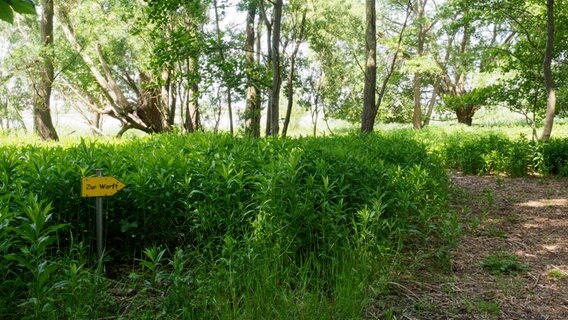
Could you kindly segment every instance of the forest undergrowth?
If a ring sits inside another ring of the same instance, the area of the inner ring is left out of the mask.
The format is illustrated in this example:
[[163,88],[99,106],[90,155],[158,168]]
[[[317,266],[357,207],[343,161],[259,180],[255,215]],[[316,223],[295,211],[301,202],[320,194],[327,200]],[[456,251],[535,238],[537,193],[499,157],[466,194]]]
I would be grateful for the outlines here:
[[[5,279],[0,285],[0,318],[52,318],[189,319],[216,318],[225,319],[288,318],[311,319],[398,318],[402,312],[387,299],[395,287],[409,293],[414,292],[401,276],[413,274],[415,281],[426,284],[429,267],[450,271],[456,264],[454,255],[468,235],[461,210],[448,202],[455,194],[446,169],[459,170],[469,174],[506,174],[510,176],[566,174],[565,140],[541,144],[523,139],[513,140],[497,135],[442,134],[434,131],[417,132],[402,130],[365,136],[357,135],[292,139],[251,139],[205,134],[186,136],[171,134],[114,142],[84,140],[68,144],[4,144],[0,149],[0,251],[4,257],[0,269]],[[105,199],[105,253],[102,263],[94,258],[94,200],[80,197],[81,178],[94,175],[96,168],[128,185],[119,194]],[[504,249],[486,260],[481,270],[527,272],[526,264]],[[562,267],[552,272],[563,278]],[[482,303],[481,308],[496,308]]]
[[[3,146],[0,152],[2,217],[1,240],[3,282],[0,314],[26,318],[196,318],[252,319],[261,318],[353,318],[359,315],[399,261],[400,254],[426,241],[437,241],[440,252],[447,251],[455,232],[452,217],[446,210],[448,178],[439,160],[430,156],[425,145],[404,135],[343,136],[320,138],[258,140],[206,134],[183,136],[171,134],[114,143],[83,140],[76,144],[35,144]],[[119,178],[128,186],[117,195],[105,199],[105,255],[101,266],[94,257],[94,200],[80,196],[80,178],[94,175],[96,169],[103,169],[105,175]]]

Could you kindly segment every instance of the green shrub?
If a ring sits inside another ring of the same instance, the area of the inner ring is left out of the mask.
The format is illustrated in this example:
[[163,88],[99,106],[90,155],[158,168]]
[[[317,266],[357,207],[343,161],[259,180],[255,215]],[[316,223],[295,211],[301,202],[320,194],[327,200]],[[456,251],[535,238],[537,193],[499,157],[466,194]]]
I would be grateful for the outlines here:
[[[105,175],[114,176],[126,183],[127,188],[112,198],[105,198],[105,210],[107,214],[107,248],[125,257],[158,243],[170,246],[189,245],[215,250],[226,233],[241,236],[251,232],[264,232],[274,238],[283,239],[266,228],[286,227],[290,241],[302,244],[302,250],[331,248],[346,235],[355,213],[384,193],[389,204],[385,215],[407,221],[417,226],[428,221],[440,204],[444,206],[446,177],[443,169],[428,156],[425,147],[402,135],[361,137],[354,135],[344,137],[289,140],[260,140],[238,139],[227,136],[197,135],[189,136],[163,135],[121,144],[110,144],[83,141],[78,145],[65,148],[61,147],[25,146],[5,149],[1,159],[5,190],[36,194],[38,198],[50,201],[56,213],[57,222],[70,223],[76,241],[93,242],[94,216],[92,199],[80,197],[80,180],[83,175],[94,175],[94,168],[102,168]],[[425,190],[439,190],[438,198],[426,195]],[[218,239],[214,245],[210,239]]]
[[551,139],[543,145],[543,151],[544,155],[543,164],[549,173],[556,175],[563,176],[568,176],[568,139]]
[[445,158],[448,166],[460,170],[466,174],[486,174],[494,172],[502,172],[506,166],[506,162],[509,157],[508,151],[510,143],[508,139],[500,136],[492,135],[470,135],[460,134],[455,137],[449,139],[445,151]]
[[[0,302],[0,318],[20,318],[55,319],[63,317],[74,318],[93,318],[95,314],[102,314],[103,310],[95,310],[102,295],[101,286],[94,273],[86,270],[83,257],[84,251],[77,255],[62,255],[58,247],[59,235],[66,232],[68,224],[54,224],[51,205],[38,199],[34,195],[24,196],[13,195],[9,197],[5,196],[0,199],[3,210],[0,214],[2,221],[0,225],[0,253],[4,259],[0,269],[3,275],[3,280],[0,284]],[[73,245],[70,251],[72,253],[81,246]],[[6,205],[11,202],[11,206]]]
[[[72,252],[80,243],[85,249],[81,255],[92,257],[94,244],[94,199],[80,197],[81,177],[94,175],[95,169],[102,168],[105,176],[114,176],[128,185],[119,194],[104,199],[106,224],[106,262],[111,270],[141,259],[143,268],[131,285],[141,288],[139,295],[162,292],[151,307],[141,307],[142,318],[151,314],[170,314],[191,318],[254,318],[269,315],[287,318],[320,316],[322,307],[326,318],[352,318],[360,313],[371,278],[385,273],[400,250],[438,238],[441,246],[447,244],[455,231],[450,230],[455,224],[447,212],[448,178],[438,158],[431,156],[423,143],[417,142],[409,132],[362,136],[354,134],[340,137],[291,139],[261,139],[235,138],[225,135],[196,134],[189,136],[167,134],[118,143],[87,141],[65,147],[60,145],[37,145],[5,146],[0,149],[0,172],[1,194],[33,194],[52,206],[53,225],[67,224],[69,232],[58,233],[58,252]],[[53,271],[53,280],[61,286],[51,303],[55,306],[72,288],[86,297],[108,299],[83,284],[93,280],[101,289],[106,285],[90,272],[82,272],[85,266],[94,265],[94,260],[60,257],[53,261],[61,261],[63,267]],[[6,208],[17,216],[17,200],[6,197]],[[92,310],[70,307],[69,312],[92,317]]]
[[446,167],[459,170],[466,174],[482,175],[487,174],[506,174],[512,177],[520,177],[535,174],[553,174],[562,175],[562,170],[568,171],[566,164],[568,160],[568,152],[564,152],[564,140],[554,140],[544,143],[536,141],[529,141],[524,135],[514,140],[492,133],[482,133],[478,134],[459,132],[448,135],[433,143],[429,148],[440,155]]

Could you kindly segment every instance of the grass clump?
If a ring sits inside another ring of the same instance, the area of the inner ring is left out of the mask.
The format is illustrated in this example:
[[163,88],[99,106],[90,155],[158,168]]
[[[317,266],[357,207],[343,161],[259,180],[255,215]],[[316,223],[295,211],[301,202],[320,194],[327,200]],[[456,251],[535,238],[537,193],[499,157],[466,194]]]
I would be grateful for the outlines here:
[[546,274],[550,278],[557,281],[562,280],[568,279],[568,273],[558,268],[553,268],[549,270],[548,270]]
[[498,317],[501,313],[501,306],[500,302],[496,301],[476,300],[466,300],[464,303],[469,313],[474,314],[479,314],[485,316]]
[[493,274],[512,274],[525,272],[529,270],[528,266],[520,261],[517,256],[507,252],[495,252],[485,257],[482,263],[482,268],[487,271]]

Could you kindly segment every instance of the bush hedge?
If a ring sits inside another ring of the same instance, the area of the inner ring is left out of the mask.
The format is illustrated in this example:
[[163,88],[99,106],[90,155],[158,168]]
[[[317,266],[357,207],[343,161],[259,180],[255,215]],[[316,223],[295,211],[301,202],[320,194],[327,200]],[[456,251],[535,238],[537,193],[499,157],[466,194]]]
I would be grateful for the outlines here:
[[552,139],[545,142],[528,140],[524,135],[516,139],[512,139],[498,133],[487,132],[475,133],[458,132],[447,134],[428,129],[425,133],[414,133],[414,137],[428,145],[429,152],[436,156],[443,162],[445,167],[449,169],[459,170],[466,174],[482,175],[487,174],[505,174],[512,177],[520,177],[530,175],[547,175],[568,176],[568,139]]
[[[60,227],[45,234],[57,233],[56,247],[50,246],[52,255],[80,247],[92,256],[94,244],[94,200],[80,197],[81,177],[93,176],[98,168],[128,185],[117,195],[105,199],[107,265],[117,267],[125,263],[136,264],[141,260],[143,269],[155,274],[153,280],[146,283],[156,284],[168,277],[158,277],[158,267],[168,256],[170,280],[167,298],[176,315],[183,309],[187,317],[219,317],[218,302],[223,301],[236,308],[229,311],[243,313],[243,299],[248,295],[261,294],[267,287],[283,287],[286,292],[321,290],[315,297],[320,303],[331,295],[339,302],[337,290],[343,286],[357,286],[356,291],[364,292],[370,276],[381,271],[380,265],[390,265],[396,252],[419,243],[439,239],[446,244],[455,233],[456,227],[447,209],[448,178],[439,160],[429,155],[426,146],[405,134],[350,135],[341,137],[286,139],[252,139],[206,134],[183,136],[171,134],[115,143],[84,140],[74,145],[31,145],[1,146],[0,151],[0,200],[6,211],[2,216],[5,225],[14,228],[31,223],[29,219],[20,218],[25,210],[39,201],[51,204],[50,223]],[[20,237],[8,228],[0,229],[6,242],[17,242]],[[184,286],[172,286],[180,281],[194,283],[190,294]],[[18,255],[13,246],[3,246],[4,254]],[[24,268],[15,259],[10,268]],[[220,301],[211,302],[211,295]]]

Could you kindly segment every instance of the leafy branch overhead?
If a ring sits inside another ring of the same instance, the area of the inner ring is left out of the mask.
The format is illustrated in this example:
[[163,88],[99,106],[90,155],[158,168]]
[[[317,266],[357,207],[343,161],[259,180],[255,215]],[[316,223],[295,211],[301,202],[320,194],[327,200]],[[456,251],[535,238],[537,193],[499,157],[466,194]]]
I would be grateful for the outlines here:
[[14,12],[21,14],[36,14],[34,2],[30,0],[0,0],[0,20],[7,21],[5,22],[13,23],[14,19]]

